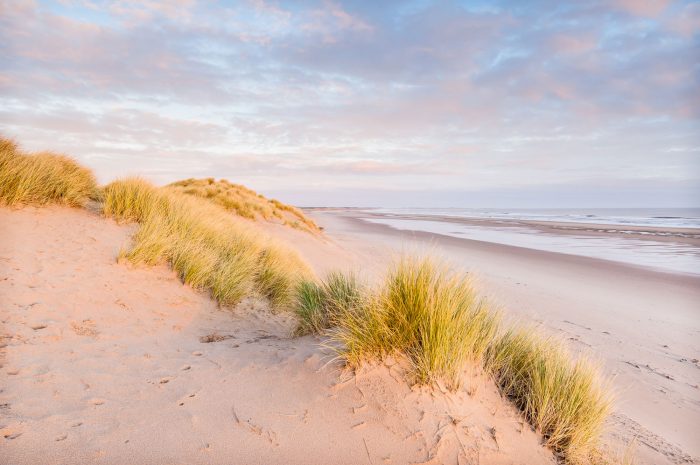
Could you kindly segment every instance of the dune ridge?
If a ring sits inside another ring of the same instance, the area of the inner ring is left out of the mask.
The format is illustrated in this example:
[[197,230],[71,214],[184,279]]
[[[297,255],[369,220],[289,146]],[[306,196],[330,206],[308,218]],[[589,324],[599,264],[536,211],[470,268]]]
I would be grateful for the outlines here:
[[212,178],[198,179],[192,178],[171,183],[166,188],[189,195],[207,199],[242,217],[254,220],[263,219],[269,221],[278,221],[291,227],[317,233],[319,228],[314,221],[297,208],[283,203],[275,199],[268,199],[262,195],[240,184],[234,184],[225,179],[216,180]]
[[195,288],[207,290],[222,305],[234,305],[254,292],[269,298],[274,307],[280,308],[291,303],[294,290],[301,279],[311,275],[309,268],[295,252],[285,245],[238,222],[218,207],[198,198],[158,188],[143,180],[137,178],[114,181],[103,189],[102,212],[119,221],[134,221],[140,224],[131,249],[122,252],[123,256],[135,263],[155,264],[162,260],[168,261],[184,282]]

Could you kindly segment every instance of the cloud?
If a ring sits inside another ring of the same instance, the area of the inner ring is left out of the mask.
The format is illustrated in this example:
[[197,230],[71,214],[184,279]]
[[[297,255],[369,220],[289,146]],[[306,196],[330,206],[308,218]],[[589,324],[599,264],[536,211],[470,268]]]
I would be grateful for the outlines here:
[[617,7],[631,14],[639,16],[644,16],[653,18],[659,16],[668,6],[671,0],[616,0]]
[[395,189],[441,186],[446,189],[466,185],[483,188],[544,182],[551,171],[570,182],[591,182],[591,174],[610,180],[661,173],[669,180],[698,176],[693,151],[678,151],[670,161],[667,148],[700,146],[699,5],[686,1],[551,2],[547,0],[524,3],[505,0],[467,5],[457,2],[248,1],[229,4],[146,1],[65,1],[58,3],[4,2],[0,14],[0,132],[18,137],[32,149],[51,148],[69,152],[94,165],[103,179],[131,170],[146,173],[162,181],[195,175],[228,176],[263,186],[293,185],[362,186],[371,179]]
[[700,30],[700,4],[696,3],[690,3],[685,5],[678,14],[667,21],[669,29],[687,39],[689,39],[698,34]]

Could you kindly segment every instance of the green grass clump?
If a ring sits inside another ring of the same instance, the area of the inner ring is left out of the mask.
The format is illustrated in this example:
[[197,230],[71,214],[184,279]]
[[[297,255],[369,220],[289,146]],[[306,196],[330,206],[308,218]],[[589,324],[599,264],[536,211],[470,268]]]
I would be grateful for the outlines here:
[[596,446],[611,407],[610,388],[601,376],[597,365],[584,357],[573,359],[562,343],[556,340],[539,335],[536,331],[521,328],[508,331],[496,339],[488,350],[487,366],[503,393],[519,407],[533,426],[543,434],[547,445],[564,456],[569,463],[585,462],[589,459]]
[[332,272],[320,284],[306,280],[300,283],[297,290],[297,298],[295,309],[299,318],[299,324],[296,331],[297,336],[312,333],[320,333],[339,324],[341,320],[358,311],[362,307],[364,298],[363,289],[354,275],[348,275],[338,272]]
[[325,321],[324,305],[325,297],[323,293],[322,287],[313,281],[303,280],[298,285],[294,309],[299,319],[295,334],[299,336],[310,334],[316,334],[320,333],[327,328]]
[[209,290],[214,298],[223,305],[234,305],[244,297],[255,292],[270,299],[275,309],[289,305],[299,281],[308,277],[312,274],[297,254],[269,238],[263,237],[231,217],[219,207],[204,200],[156,187],[141,179],[133,178],[113,182],[103,189],[103,211],[106,216],[122,221],[138,222],[141,226],[134,236],[133,246],[121,254],[134,263],[154,264],[166,260],[184,282],[198,289]]
[[353,314],[344,314],[334,336],[345,346],[342,355],[351,366],[356,366],[370,358],[381,358],[394,352],[399,352],[407,355],[413,364],[416,381],[421,384],[428,384],[439,380],[452,389],[459,387],[461,371],[467,362],[480,363],[489,343],[495,335],[498,318],[476,294],[466,277],[452,271],[445,265],[429,259],[403,258],[390,271],[377,295],[367,301],[360,311]]
[[253,220],[262,219],[279,222],[292,227],[313,232],[321,230],[314,222],[295,207],[285,204],[274,199],[268,199],[254,191],[244,186],[231,183],[224,179],[217,181],[213,178],[197,179],[192,178],[170,184],[166,187],[173,191],[206,199],[242,217]]
[[97,193],[95,177],[90,170],[79,165],[76,161],[69,157],[48,152],[29,154],[22,152],[15,143],[8,139],[0,138],[0,204],[11,206],[18,205],[44,205],[50,203],[54,203],[72,206],[83,206],[90,198],[94,198]]
[[348,365],[355,367],[368,360],[379,359],[394,353],[403,353],[412,361],[417,383],[426,384],[440,380],[455,388],[459,385],[459,377],[461,370],[467,362],[480,363],[488,345],[495,335],[497,318],[476,295],[466,278],[449,270],[446,266],[427,259],[404,258],[396,264],[377,293],[369,293],[358,285],[354,276],[332,273],[323,283],[304,282],[300,285],[296,307],[300,320],[298,334],[318,333],[333,327],[332,337],[339,342],[341,355]]

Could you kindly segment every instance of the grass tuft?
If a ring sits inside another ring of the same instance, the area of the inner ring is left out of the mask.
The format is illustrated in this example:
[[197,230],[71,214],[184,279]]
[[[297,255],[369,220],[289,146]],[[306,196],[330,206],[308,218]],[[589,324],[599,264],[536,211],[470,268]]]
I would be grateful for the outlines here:
[[412,362],[417,383],[425,384],[440,380],[455,389],[459,384],[460,373],[466,362],[480,363],[488,345],[495,335],[498,319],[475,294],[467,278],[451,271],[444,265],[428,259],[404,258],[397,263],[388,275],[379,292],[369,293],[358,285],[354,277],[334,272],[321,284],[306,282],[300,285],[296,307],[300,320],[298,334],[318,333],[333,327],[332,336],[340,344],[341,356],[350,367],[357,367],[366,360],[379,359],[396,352],[405,354]]
[[524,413],[527,418],[545,437],[547,445],[564,456],[568,462],[575,463],[587,461],[597,444],[606,418],[610,412],[612,400],[610,388],[601,376],[597,365],[585,357],[573,358],[561,342],[538,334],[535,330],[519,328],[508,331],[495,340],[488,351],[487,366],[503,393],[512,400]]
[[89,199],[97,197],[97,190],[95,177],[89,169],[83,167],[70,157],[49,152],[30,154],[22,152],[14,142],[8,139],[0,138],[0,204],[11,206],[18,205],[42,205],[54,203],[72,206],[83,206]]
[[183,281],[195,288],[209,291],[221,305],[235,305],[244,297],[254,292],[269,298],[274,308],[282,308],[289,304],[299,281],[310,276],[310,271],[297,254],[268,238],[264,238],[228,215],[219,207],[204,200],[156,187],[141,178],[131,178],[112,182],[103,189],[103,213],[119,221],[138,222],[141,226],[135,235],[132,247],[121,254],[134,263],[154,264],[165,261],[169,263]]
[[295,308],[299,319],[299,324],[296,331],[297,335],[314,333],[318,334],[337,325],[348,314],[357,312],[363,306],[363,289],[355,276],[351,274],[347,275],[339,272],[332,272],[320,284],[310,281],[302,281],[297,288],[297,296]]
[[383,357],[393,352],[404,353],[412,361],[416,382],[423,384],[441,381],[454,390],[460,385],[460,374],[466,363],[480,363],[490,341],[495,335],[498,319],[495,313],[489,311],[483,301],[478,298],[466,276],[454,272],[445,265],[432,260],[405,257],[400,260],[388,274],[379,293],[365,304],[360,311],[341,320],[335,337],[347,348],[342,355],[352,367],[369,358]]

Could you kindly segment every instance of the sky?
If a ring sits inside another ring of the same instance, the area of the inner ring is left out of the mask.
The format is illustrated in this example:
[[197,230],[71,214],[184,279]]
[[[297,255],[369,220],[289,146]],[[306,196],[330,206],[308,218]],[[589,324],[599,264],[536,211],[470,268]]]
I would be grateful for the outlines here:
[[62,0],[56,2],[0,0],[0,134],[15,139],[26,151],[52,150],[69,154],[95,171],[101,182],[136,174],[160,184],[191,177],[223,177],[297,205],[502,207],[700,207],[700,2],[661,0],[563,1],[289,1],[256,0],[235,2]]

